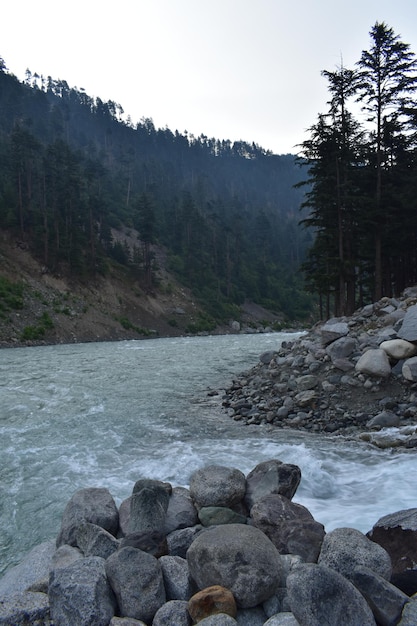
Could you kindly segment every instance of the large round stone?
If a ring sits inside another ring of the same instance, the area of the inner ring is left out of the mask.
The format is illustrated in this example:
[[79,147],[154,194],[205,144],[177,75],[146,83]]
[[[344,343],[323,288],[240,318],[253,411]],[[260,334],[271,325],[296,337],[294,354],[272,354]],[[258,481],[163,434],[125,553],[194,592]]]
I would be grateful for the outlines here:
[[200,469],[193,473],[190,479],[190,493],[193,500],[198,508],[208,506],[231,507],[239,503],[244,497],[246,486],[246,479],[243,473],[237,469],[214,465],[210,465]]
[[212,528],[199,535],[191,545],[187,552],[187,560],[192,578],[200,589],[215,585],[220,585],[229,589],[233,594],[239,607],[246,608],[258,605],[275,593],[281,582],[283,569],[280,556],[276,548],[263,532],[253,527],[239,524],[230,524]]

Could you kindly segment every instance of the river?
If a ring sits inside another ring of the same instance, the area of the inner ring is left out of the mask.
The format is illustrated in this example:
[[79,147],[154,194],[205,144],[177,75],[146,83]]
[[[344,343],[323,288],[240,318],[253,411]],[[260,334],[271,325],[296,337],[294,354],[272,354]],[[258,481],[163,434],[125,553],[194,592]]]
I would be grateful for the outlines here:
[[206,464],[220,464],[238,468],[247,474],[258,462],[273,458],[300,465],[303,479],[293,501],[304,505],[328,530],[342,526],[352,526],[366,533],[383,514],[417,506],[413,453],[374,449],[365,443],[348,442],[342,439],[256,426],[243,426],[223,413],[218,399],[207,396],[207,390],[227,385],[233,376],[255,365],[261,352],[278,348],[282,340],[290,340],[294,336],[283,333],[272,333],[78,344],[0,350],[0,573],[19,561],[30,548],[57,535],[65,503],[77,489],[92,486],[108,487],[118,504],[131,493],[134,482],[141,477],[151,477],[187,487],[191,472]]

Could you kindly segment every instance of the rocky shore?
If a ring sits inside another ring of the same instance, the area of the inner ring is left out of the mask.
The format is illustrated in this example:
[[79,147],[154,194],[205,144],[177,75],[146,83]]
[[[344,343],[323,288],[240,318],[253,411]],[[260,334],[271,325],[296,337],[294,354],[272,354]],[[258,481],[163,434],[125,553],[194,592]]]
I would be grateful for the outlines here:
[[175,487],[168,483],[142,477],[135,483],[131,496],[118,507],[109,491],[102,487],[81,489],[72,496],[63,513],[58,539],[37,545],[21,564],[10,570],[0,581],[0,624],[11,626],[192,626],[326,626],[415,626],[417,619],[417,508],[394,513],[379,519],[366,535],[347,526],[327,533],[306,508],[292,501],[302,477],[299,467],[274,459],[259,464],[246,476],[237,469],[214,465],[201,468],[190,476],[189,488]]
[[[279,349],[262,354],[258,366],[234,379],[224,393],[222,401],[224,408],[232,418],[246,424],[268,424],[272,427],[297,429],[364,440],[382,448],[397,447],[412,449],[417,447],[417,287],[406,291],[401,299],[387,298],[363,308],[350,317],[335,318],[319,324],[294,341],[284,342]],[[210,394],[221,393],[213,389]]]

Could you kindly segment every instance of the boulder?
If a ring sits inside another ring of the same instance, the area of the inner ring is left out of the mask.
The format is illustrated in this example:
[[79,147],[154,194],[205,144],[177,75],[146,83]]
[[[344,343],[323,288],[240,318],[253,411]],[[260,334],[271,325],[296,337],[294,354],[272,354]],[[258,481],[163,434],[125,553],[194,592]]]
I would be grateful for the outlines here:
[[193,500],[198,509],[205,506],[211,506],[232,507],[242,501],[246,487],[246,480],[244,475],[240,470],[221,466],[211,465],[198,470],[191,475],[190,482],[190,493]]
[[198,622],[198,626],[237,626],[238,622],[230,616],[226,614],[216,614],[205,618]]
[[64,568],[57,568],[51,572],[49,587],[50,614],[54,623],[60,626],[89,626],[93,624],[100,626],[107,626],[116,611],[116,603],[115,598],[106,576],[104,559],[93,556],[78,560]]
[[417,508],[413,508],[400,511],[384,516],[377,521],[370,532],[367,533],[367,537],[378,544],[383,547],[390,556],[392,564],[392,571],[391,582],[409,595],[417,593]]
[[56,550],[55,541],[51,540],[40,544],[32,549],[18,565],[8,570],[0,580],[0,597],[2,601],[11,596],[17,593],[26,591],[34,585],[42,581],[46,581],[46,588],[49,574],[52,558]]
[[211,528],[198,536],[191,545],[187,553],[187,560],[192,578],[200,589],[218,584],[227,588],[232,592],[239,607],[248,608],[258,605],[272,595],[280,585],[282,574],[281,558],[277,550],[270,540],[258,529],[247,525],[235,524],[230,524]]
[[308,563],[300,565],[291,572],[287,579],[288,598],[292,612],[299,624],[307,626],[334,626],[338,625],[349,626],[375,626],[376,623],[371,610],[365,599],[353,584],[335,570],[322,565]]
[[197,511],[193,503],[189,490],[182,487],[173,487],[171,496],[170,497],[165,522],[165,533],[168,534],[175,530],[193,526],[198,523]]
[[272,542],[280,554],[296,554],[301,556],[304,561],[311,562],[316,562],[319,555],[325,533],[324,526],[315,520],[309,511],[300,504],[296,504],[279,494],[270,494],[258,500],[251,509],[251,517],[253,525],[261,530]]
[[413,357],[417,355],[417,346],[410,342],[403,339],[393,339],[382,342],[379,347],[386,352],[390,359],[399,360],[407,359]]
[[400,618],[404,605],[408,602],[409,597],[395,586],[368,568],[359,566],[354,571],[351,580],[367,601],[373,612],[375,619],[380,626],[395,626]]
[[326,352],[330,357],[332,364],[339,360],[343,360],[350,356],[358,349],[358,345],[357,340],[353,338],[348,336],[344,336],[336,340],[326,347]]
[[120,542],[112,535],[101,527],[91,523],[85,522],[78,527],[76,531],[76,541],[77,545],[85,556],[98,556],[106,559],[119,548]]
[[195,527],[181,529],[174,531],[167,536],[168,551],[169,555],[174,556],[186,557],[186,553],[191,544],[199,533],[201,532],[202,526],[193,526]]
[[295,465],[282,463],[281,461],[274,459],[259,464],[246,476],[246,488],[245,501],[249,510],[256,501],[269,494],[278,494],[283,496],[290,500],[292,499],[299,485],[301,478],[301,471],[299,467]]
[[409,381],[413,382],[417,381],[417,357],[413,357],[408,359],[403,363],[402,368],[402,374],[405,379]]
[[236,619],[239,626],[264,626],[264,624],[267,619],[267,617],[262,607],[252,607],[254,608],[242,609],[238,609]]
[[115,616],[111,620],[109,626],[147,626],[144,622],[140,620],[136,620],[132,618],[123,618]]
[[196,591],[192,581],[186,559],[176,556],[162,556],[159,560],[162,570],[163,577],[167,600],[179,600],[188,601],[195,591]]
[[358,372],[374,377],[385,378],[389,377],[391,373],[391,368],[388,356],[384,350],[378,348],[376,349],[370,349],[365,351],[356,363],[355,368]]
[[417,341],[417,305],[413,305],[408,308],[404,317],[401,327],[398,332],[398,337],[407,341],[412,342]]
[[17,592],[13,595],[9,596],[0,601],[0,624],[6,626],[24,626],[31,624],[49,624],[50,611],[48,595],[44,593],[34,592]]
[[390,580],[392,568],[390,556],[387,551],[380,546],[369,539],[357,529],[349,528],[338,528],[326,534],[323,541],[320,554],[318,561],[319,565],[324,565],[337,571],[351,581],[355,569],[359,566],[365,566],[387,580]]
[[169,494],[166,489],[160,481],[152,481],[146,480],[146,486],[139,487],[137,482],[135,485],[136,491],[133,492],[130,501],[129,533],[144,531],[164,531],[167,511],[169,502]]
[[192,626],[192,621],[188,611],[188,602],[179,600],[171,600],[162,606],[156,613],[152,622],[152,626]]
[[328,320],[321,328],[321,335],[322,345],[326,346],[336,340],[349,334],[349,328],[347,323],[334,320]]
[[200,622],[203,619],[215,614],[226,614],[234,618],[236,617],[237,611],[236,603],[233,594],[227,589],[219,585],[214,585],[201,590],[191,597],[188,603],[188,611],[194,623]]
[[76,547],[76,534],[78,526],[85,522],[89,522],[103,528],[116,537],[119,520],[118,511],[115,502],[107,488],[86,488],[78,491],[74,494],[65,507],[62,518],[61,529],[56,542],[57,548],[65,543]]
[[399,426],[400,422],[400,417],[391,411],[386,410],[379,413],[366,422],[366,428],[375,428],[377,429],[391,427],[395,427]]
[[132,547],[124,547],[110,556],[106,562],[106,573],[117,600],[121,616],[131,617],[142,620],[146,623],[151,622],[158,609],[165,603],[166,598],[161,567],[157,559],[151,555]]

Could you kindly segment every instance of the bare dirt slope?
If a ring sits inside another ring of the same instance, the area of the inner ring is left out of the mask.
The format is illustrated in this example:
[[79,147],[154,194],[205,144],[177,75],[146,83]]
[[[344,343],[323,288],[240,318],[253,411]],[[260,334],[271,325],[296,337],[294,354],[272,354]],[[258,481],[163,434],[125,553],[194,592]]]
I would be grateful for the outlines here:
[[[0,346],[21,344],[23,334],[28,327],[36,328],[45,325],[43,338],[27,340],[22,343],[66,343],[138,338],[152,336],[172,336],[184,334],[188,325],[196,320],[199,310],[190,293],[185,289],[162,266],[158,272],[158,287],[150,293],[145,293],[123,268],[115,265],[111,267],[106,277],[98,276],[92,281],[83,283],[68,276],[47,273],[21,242],[11,239],[3,233],[0,237],[0,277],[24,284],[23,295],[23,309],[10,308],[0,316]],[[163,260],[162,250],[158,259]]]

